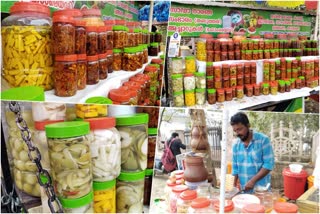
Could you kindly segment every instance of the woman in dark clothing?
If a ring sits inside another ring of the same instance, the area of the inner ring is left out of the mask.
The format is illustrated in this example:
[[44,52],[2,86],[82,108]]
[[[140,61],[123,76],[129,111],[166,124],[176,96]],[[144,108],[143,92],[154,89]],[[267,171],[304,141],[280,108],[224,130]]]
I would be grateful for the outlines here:
[[172,141],[170,148],[172,152],[175,157],[180,154],[181,154],[181,152],[180,148],[185,149],[186,149],[186,145],[184,145],[179,137],[179,134],[175,132],[173,132],[170,138],[167,142],[168,142],[168,146],[173,139],[173,143]]

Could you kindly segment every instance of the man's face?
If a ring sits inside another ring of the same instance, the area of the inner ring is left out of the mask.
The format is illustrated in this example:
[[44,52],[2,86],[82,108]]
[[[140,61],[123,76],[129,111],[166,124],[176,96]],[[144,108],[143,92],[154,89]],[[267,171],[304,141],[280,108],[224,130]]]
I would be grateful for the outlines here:
[[249,135],[249,127],[246,126],[240,123],[232,125],[234,133],[235,133],[237,137],[239,137],[242,141],[246,141],[248,139]]

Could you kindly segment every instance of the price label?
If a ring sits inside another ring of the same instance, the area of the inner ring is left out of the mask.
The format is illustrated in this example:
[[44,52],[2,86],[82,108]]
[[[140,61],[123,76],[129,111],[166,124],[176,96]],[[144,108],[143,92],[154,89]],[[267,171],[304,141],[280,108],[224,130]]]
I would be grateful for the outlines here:
[[171,37],[170,35],[170,39],[168,51],[168,57],[175,57],[179,55],[179,51],[180,45],[181,37],[178,32],[175,32]]

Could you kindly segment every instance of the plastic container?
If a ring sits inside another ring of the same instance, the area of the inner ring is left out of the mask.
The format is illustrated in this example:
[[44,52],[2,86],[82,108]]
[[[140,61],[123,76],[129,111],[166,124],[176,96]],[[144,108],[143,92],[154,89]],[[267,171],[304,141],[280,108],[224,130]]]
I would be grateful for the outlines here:
[[181,57],[175,57],[171,59],[171,63],[170,68],[172,69],[170,69],[172,74],[182,74],[183,72],[183,62]]
[[206,93],[205,89],[198,88],[195,90],[196,94],[195,92],[196,98],[196,104],[198,105],[202,105],[206,103]]
[[305,186],[307,179],[308,175],[306,171],[304,170],[303,170],[299,173],[295,173],[291,172],[289,168],[285,168],[282,172],[284,184],[284,195],[289,198],[293,200],[295,200],[299,198],[304,192],[305,190]]
[[55,95],[63,97],[67,97],[75,95],[77,91],[77,55],[73,54],[74,55],[56,55],[55,58],[54,69],[55,91]]
[[294,173],[300,173],[303,167],[301,164],[289,164],[290,171]]
[[136,171],[145,170],[147,166],[147,156],[148,142],[147,138],[148,134],[147,135],[148,119],[148,114],[140,113],[139,114],[127,115],[120,116],[116,118],[117,129],[119,130],[121,137],[121,171]]
[[148,49],[148,55],[151,56],[158,56],[159,52],[159,44],[154,42],[155,43],[150,43],[150,45]]
[[87,56],[87,85],[91,85],[96,84],[99,82],[99,59],[98,55],[93,55],[95,56]]
[[244,96],[244,91],[243,86],[237,86],[236,89],[236,95],[238,99],[242,99]]
[[117,188],[116,197],[116,212],[119,213],[142,213],[143,211],[144,184],[145,175],[145,171],[139,171],[137,172],[121,172],[121,173],[117,179],[117,185],[116,183]]
[[184,90],[194,90],[195,88],[195,78],[193,74],[187,73],[189,74],[185,74],[183,79],[184,83]]
[[122,70],[122,53],[121,49],[113,49],[113,71],[118,71]]
[[158,130],[157,128],[148,128],[148,154],[147,156],[148,160],[147,164],[147,168],[152,169],[154,168],[154,161],[156,145]]
[[114,179],[106,182],[93,182],[94,198],[94,203],[93,207],[95,213],[115,213],[116,211],[116,180]]
[[86,40],[87,38],[86,33],[85,22],[80,20],[75,20],[75,53],[78,54],[86,54]]
[[207,100],[209,104],[215,104],[216,102],[216,89],[207,89]]
[[185,101],[185,105],[188,106],[194,106],[196,103],[195,95],[195,91],[193,90],[185,90],[184,93]]
[[78,54],[77,57],[77,90],[80,90],[85,88],[86,87],[87,75],[87,58],[86,54]]
[[[39,86],[47,90],[53,89],[52,70],[53,62],[51,52],[51,24],[50,11],[48,7],[40,4],[29,2],[15,2],[10,9],[10,16],[3,19],[1,28],[2,32],[3,67],[2,75],[12,87],[29,86]],[[16,38],[26,41],[19,46],[18,41],[16,44],[16,50],[14,55],[12,54],[13,48],[11,43],[14,42],[15,37]],[[32,61],[33,57],[41,58],[43,59],[42,63],[36,63]],[[43,48],[37,47],[40,43],[43,44]]]
[[184,94],[183,90],[181,91],[179,91],[173,92],[173,103],[175,107],[180,107],[184,106]]
[[169,200],[169,209],[171,213],[177,213],[177,202],[180,196],[180,194],[189,189],[188,188],[186,185],[177,185],[172,188],[172,192],[170,193]]
[[94,211],[92,206],[93,204],[93,200],[94,196],[92,190],[90,193],[80,198],[73,199],[67,198],[59,197],[59,200],[65,213],[93,213]]
[[129,92],[127,91],[122,90],[118,89],[112,89],[111,91],[110,89],[108,96],[113,102],[114,103],[122,105],[130,105],[131,103],[131,96]]
[[75,52],[75,24],[74,20],[72,16],[58,15],[54,15],[52,21],[53,22],[52,29],[52,43],[54,44],[52,47],[52,52],[53,54],[62,55],[74,54]]
[[188,208],[190,207],[193,200],[197,198],[197,192],[194,190],[186,190],[180,194],[180,196],[177,201],[177,213],[186,213],[188,212]]
[[225,101],[225,93],[224,89],[217,89],[217,102],[219,102],[220,103]]
[[227,101],[231,101],[233,97],[232,94],[232,88],[226,88],[225,91],[225,100]]
[[206,39],[210,39],[213,38],[212,35],[208,34],[201,34],[199,38],[196,41],[196,56],[197,60],[202,61],[206,61],[207,56],[206,51],[207,53],[206,46]]
[[206,74],[204,73],[196,72],[195,74],[194,72],[196,88],[203,89],[207,88],[206,87]]
[[[232,200],[225,200],[224,209],[224,211],[222,212],[227,213],[234,213],[232,212],[236,209],[235,208],[234,204]],[[213,205],[215,211],[218,212],[220,211],[220,201],[218,200],[214,202]]]
[[150,206],[150,202],[152,187],[153,171],[153,169],[146,169],[145,173],[144,188],[144,197],[143,204],[146,206]]
[[108,74],[108,66],[107,53],[103,53],[105,54],[100,54],[98,55],[99,59],[99,79],[102,80],[107,78]]
[[98,37],[98,27],[94,26],[87,26],[86,29],[87,34],[86,49],[87,56],[93,56],[99,54]]
[[103,54],[107,52],[107,26],[100,26],[97,28],[98,38],[98,52],[99,54]]
[[246,205],[242,208],[241,213],[245,214],[248,213],[265,213],[265,209],[263,205],[257,204],[248,204]]
[[298,213],[298,206],[296,204],[285,202],[278,202],[274,204],[274,209],[272,210],[276,213]]
[[172,87],[173,93],[176,92],[183,91],[183,75],[181,74],[173,74],[172,76],[171,74],[172,83]]
[[119,25],[115,25],[114,27],[113,25],[113,47],[117,49],[120,49],[125,47],[127,42],[126,40],[128,31],[127,27]]
[[91,8],[93,9],[82,9],[81,11],[83,15],[83,19],[86,23],[86,26],[104,26],[104,23],[102,19],[101,18],[101,11],[99,9],[95,9]]
[[89,123],[81,121],[73,121],[71,122],[64,122],[47,125],[45,127],[49,149],[50,163],[54,186],[55,186],[55,191],[58,197],[69,198],[79,198],[89,194],[92,190],[92,171],[89,145],[90,141],[87,135],[89,134]]
[[188,213],[212,213],[215,211],[211,208],[210,204],[211,205],[210,199],[202,197],[201,197],[194,199],[191,203],[191,205],[188,210]]
[[107,53],[107,61],[108,73],[113,73],[113,50],[108,50]]
[[[213,89],[214,87],[218,88],[221,87],[220,88],[222,87],[222,83],[220,79],[220,82],[219,82],[216,80],[214,80],[213,76],[206,76],[206,80],[207,88],[209,89]],[[220,85],[219,87],[216,85],[215,87],[215,84],[219,84],[218,83],[220,83]]]
[[185,72],[188,73],[192,73],[196,72],[196,64],[195,57],[193,56],[186,56],[185,59]]
[[130,48],[124,48],[124,50],[122,60],[122,70],[127,71],[136,71],[139,67],[138,63],[137,62],[139,61],[137,53],[137,48],[132,47]]

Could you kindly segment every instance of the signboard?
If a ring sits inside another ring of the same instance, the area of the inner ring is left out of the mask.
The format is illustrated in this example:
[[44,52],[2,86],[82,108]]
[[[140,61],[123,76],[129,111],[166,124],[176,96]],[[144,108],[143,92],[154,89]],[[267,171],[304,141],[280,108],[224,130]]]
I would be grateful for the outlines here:
[[301,13],[270,11],[266,11],[247,9],[197,5],[176,3],[172,2],[171,4],[168,31],[168,36],[172,35],[175,32],[179,32],[183,36],[192,36],[197,37],[201,34],[207,33],[214,34],[236,32],[240,31],[245,32],[249,35],[253,34],[256,35],[262,35],[266,33],[280,34],[295,33],[302,35],[310,36],[311,30],[311,15],[304,15]]
[[[58,1],[48,0],[44,1],[32,0],[32,2],[36,2],[50,7],[51,11],[69,8],[76,8],[80,9],[85,8],[96,8],[101,10],[103,20],[110,19],[122,19],[129,20],[138,21],[138,7],[137,2],[133,1],[117,1],[111,0],[89,1],[72,0]],[[1,3],[1,12],[9,12],[10,8],[16,1],[5,1]]]

